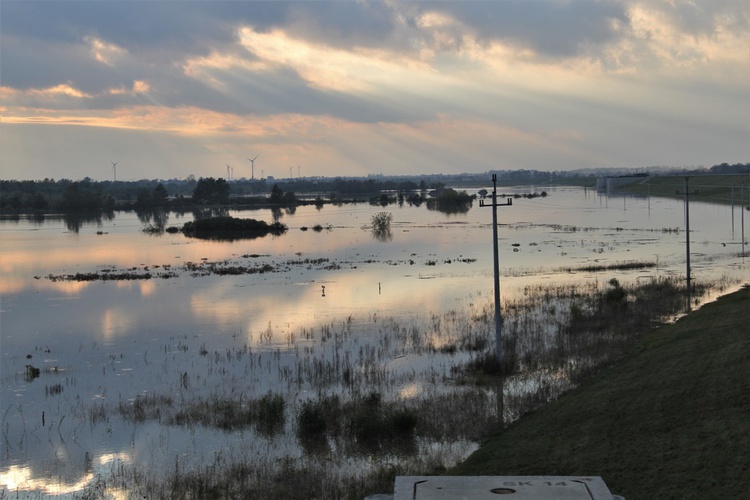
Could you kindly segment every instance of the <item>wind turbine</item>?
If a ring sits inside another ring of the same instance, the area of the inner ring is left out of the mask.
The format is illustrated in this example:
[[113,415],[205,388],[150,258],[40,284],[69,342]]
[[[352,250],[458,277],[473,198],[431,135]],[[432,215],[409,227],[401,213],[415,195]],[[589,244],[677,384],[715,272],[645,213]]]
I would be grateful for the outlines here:
[[230,164],[226,163],[227,171],[227,181],[231,180],[231,170],[232,168]]
[[113,170],[113,174],[114,182],[116,182],[116,165],[120,162],[114,162],[110,160],[110,161],[112,164]]
[[254,162],[260,154],[259,152],[254,158],[247,158],[251,163],[251,180],[254,180]]

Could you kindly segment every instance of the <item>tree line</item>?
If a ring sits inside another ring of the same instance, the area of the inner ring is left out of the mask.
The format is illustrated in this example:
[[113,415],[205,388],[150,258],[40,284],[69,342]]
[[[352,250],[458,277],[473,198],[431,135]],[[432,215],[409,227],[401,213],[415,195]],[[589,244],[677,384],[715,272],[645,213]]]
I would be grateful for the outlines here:
[[[40,181],[24,180],[0,180],[0,211],[8,213],[18,212],[75,211],[164,208],[188,208],[196,206],[238,204],[243,205],[267,205],[287,207],[301,203],[294,191],[325,193],[329,201],[342,201],[344,196],[355,195],[358,201],[367,201],[367,196],[390,190],[400,192],[443,188],[445,184],[407,181],[338,179],[324,180],[299,180],[284,183],[285,190],[276,184],[269,188],[266,180],[229,182],[222,178],[211,177],[196,179],[191,176],[184,180],[160,181],[153,180],[96,182],[87,177],[80,181],[45,179]],[[319,193],[313,202],[322,203],[322,198]]]

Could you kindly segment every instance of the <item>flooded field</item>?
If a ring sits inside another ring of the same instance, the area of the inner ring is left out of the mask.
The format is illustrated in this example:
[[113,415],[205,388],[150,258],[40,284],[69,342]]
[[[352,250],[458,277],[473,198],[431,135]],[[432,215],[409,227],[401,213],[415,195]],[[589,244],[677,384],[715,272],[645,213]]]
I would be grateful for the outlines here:
[[[180,226],[194,215],[166,214],[157,219],[121,212],[89,222],[54,216],[0,220],[2,426],[0,484],[5,494],[72,496],[81,493],[128,497],[123,491],[173,491],[178,487],[228,496],[239,491],[293,498],[284,488],[319,492],[319,496],[356,496],[373,484],[386,484],[394,473],[424,473],[448,468],[473,450],[481,433],[566,390],[591,367],[611,354],[599,342],[570,341],[570,331],[586,317],[609,314],[578,301],[581,296],[599,294],[607,304],[648,304],[648,299],[625,290],[653,283],[652,293],[674,293],[685,277],[685,230],[683,202],[656,198],[605,197],[581,188],[545,188],[548,197],[514,198],[512,206],[498,208],[501,284],[506,331],[518,369],[503,385],[465,383],[465,370],[494,351],[491,209],[474,204],[468,212],[453,215],[414,206],[331,205],[298,207],[295,211],[232,211],[229,215],[287,224],[286,234],[233,242],[200,240],[143,228]],[[694,279],[716,293],[750,279],[742,238],[740,207],[694,203],[690,210],[691,265]],[[388,235],[372,233],[372,215],[385,211],[394,215]],[[510,196],[536,189],[506,190]],[[565,350],[565,362],[550,355]],[[620,333],[606,330],[617,345]]]

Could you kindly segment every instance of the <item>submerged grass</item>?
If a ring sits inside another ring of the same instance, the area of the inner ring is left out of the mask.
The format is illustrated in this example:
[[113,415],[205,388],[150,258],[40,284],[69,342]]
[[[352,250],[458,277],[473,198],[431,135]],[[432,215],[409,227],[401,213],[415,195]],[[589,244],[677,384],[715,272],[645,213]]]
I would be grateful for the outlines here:
[[467,475],[601,475],[612,491],[629,498],[741,498],[746,496],[750,478],[750,382],[750,337],[746,326],[750,323],[750,287],[746,287],[707,305],[674,323],[661,328],[640,339],[629,356],[600,373],[589,382],[551,404],[528,415],[506,429],[489,437],[467,461],[450,470],[450,474]]
[[[150,394],[136,397],[132,402],[120,401],[117,409],[123,419],[134,422],[143,422],[149,420],[155,420],[165,425],[183,426],[188,427],[197,426],[212,427],[228,431],[254,426],[261,434],[272,435],[282,432],[285,422],[285,401],[282,395],[270,392],[257,399],[238,397],[223,397],[215,394],[208,398],[197,398],[178,400],[168,395]],[[180,380],[187,380],[187,373],[184,373]],[[181,382],[185,386],[189,386],[188,382]]]
[[[92,425],[111,424],[110,412],[132,422],[155,421],[164,426],[182,426],[196,433],[202,428],[240,434],[248,432],[273,448],[277,439],[295,443],[299,456],[266,457],[243,449],[217,454],[212,464],[176,464],[172,473],[166,473],[127,465],[94,482],[98,489],[104,483],[146,498],[228,498],[237,496],[299,498],[358,498],[392,488],[394,475],[440,473],[466,456],[467,444],[554,399],[630,349],[654,323],[663,323],[684,308],[683,290],[678,279],[662,278],[641,285],[622,285],[616,280],[576,285],[528,287],[520,297],[503,303],[506,364],[498,365],[494,359],[494,324],[491,303],[470,303],[466,309],[431,315],[414,322],[372,315],[367,321],[332,322],[288,337],[287,351],[255,351],[247,346],[211,352],[202,344],[193,371],[180,373],[171,392],[137,397],[114,408],[99,404],[88,413]],[[271,378],[277,379],[277,391],[253,396],[252,384]],[[189,347],[181,341],[167,356],[188,355]],[[274,333],[270,324],[260,341],[271,343]],[[214,390],[205,391],[207,376],[219,381]]]

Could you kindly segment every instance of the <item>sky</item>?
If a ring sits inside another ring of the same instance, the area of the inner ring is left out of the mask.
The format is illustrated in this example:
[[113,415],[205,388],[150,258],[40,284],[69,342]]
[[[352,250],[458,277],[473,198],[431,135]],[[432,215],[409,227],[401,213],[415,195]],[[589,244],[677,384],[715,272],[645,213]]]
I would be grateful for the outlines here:
[[692,167],[750,162],[750,2],[743,0],[660,0],[298,1],[0,0],[0,178],[125,180],[215,177],[230,178],[446,174],[514,169],[561,171],[594,168]]

